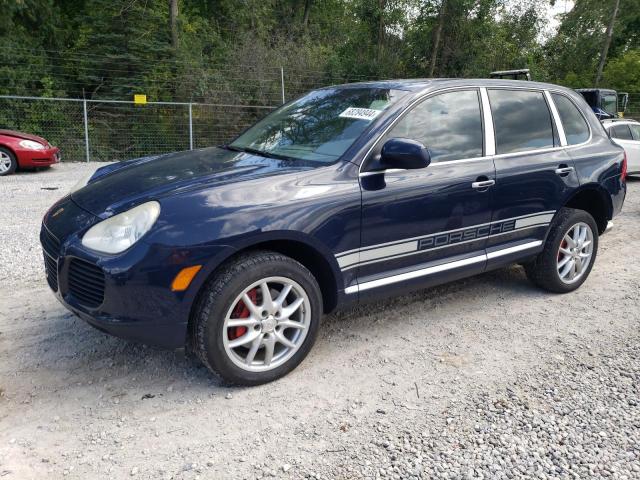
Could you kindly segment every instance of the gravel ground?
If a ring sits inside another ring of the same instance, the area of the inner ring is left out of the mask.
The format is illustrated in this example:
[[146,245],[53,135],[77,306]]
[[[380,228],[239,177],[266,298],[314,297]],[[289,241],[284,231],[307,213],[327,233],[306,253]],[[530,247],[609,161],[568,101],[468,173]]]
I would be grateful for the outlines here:
[[46,172],[22,174],[0,179],[0,235],[4,248],[0,250],[0,479],[40,478],[319,478],[488,478],[640,478],[640,311],[637,304],[640,299],[640,182],[631,181],[623,215],[616,219],[616,227],[602,239],[596,264],[588,281],[577,292],[554,296],[531,287],[517,266],[326,317],[316,346],[301,367],[280,381],[254,388],[228,388],[193,360],[177,353],[155,350],[104,335],[67,313],[49,292],[44,279],[37,235],[42,214],[93,164],[62,164]]

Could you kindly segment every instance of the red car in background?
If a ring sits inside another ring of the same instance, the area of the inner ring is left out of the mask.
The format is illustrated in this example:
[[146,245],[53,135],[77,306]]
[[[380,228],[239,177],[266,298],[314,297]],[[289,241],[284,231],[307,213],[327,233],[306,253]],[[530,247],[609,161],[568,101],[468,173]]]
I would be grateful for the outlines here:
[[29,134],[8,130],[0,130],[0,176],[11,174],[19,167],[22,169],[30,169],[42,167],[48,167],[60,161],[59,148],[50,145],[48,141],[41,137]]

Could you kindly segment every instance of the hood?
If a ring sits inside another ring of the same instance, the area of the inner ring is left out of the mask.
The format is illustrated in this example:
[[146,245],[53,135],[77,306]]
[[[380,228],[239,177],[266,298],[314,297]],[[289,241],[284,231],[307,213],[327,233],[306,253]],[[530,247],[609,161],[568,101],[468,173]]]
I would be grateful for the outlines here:
[[128,209],[143,202],[171,195],[176,195],[190,191],[211,188],[228,183],[306,170],[323,165],[317,162],[278,160],[241,152],[231,151],[221,148],[213,147],[204,149],[170,154],[157,157],[148,157],[107,166],[98,170],[88,185],[72,194],[72,199],[85,210],[104,218]]
[[49,143],[46,139],[35,135],[10,130],[6,130],[0,129],[0,135],[14,137],[20,139],[30,140],[35,141],[44,145],[48,147]]

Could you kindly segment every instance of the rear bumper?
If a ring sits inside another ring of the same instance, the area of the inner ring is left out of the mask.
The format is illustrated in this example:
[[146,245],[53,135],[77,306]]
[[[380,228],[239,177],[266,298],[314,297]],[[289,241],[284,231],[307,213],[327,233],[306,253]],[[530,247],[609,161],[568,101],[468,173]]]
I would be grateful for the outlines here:
[[17,157],[19,166],[22,168],[32,168],[49,166],[60,162],[60,155],[59,148],[55,147],[43,150],[30,150],[22,149],[15,152]]

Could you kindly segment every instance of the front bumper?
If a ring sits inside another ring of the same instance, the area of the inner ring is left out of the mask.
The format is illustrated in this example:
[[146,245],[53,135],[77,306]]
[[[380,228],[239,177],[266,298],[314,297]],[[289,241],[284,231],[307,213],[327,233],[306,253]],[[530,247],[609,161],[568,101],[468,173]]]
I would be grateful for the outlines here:
[[59,163],[61,158],[59,148],[55,147],[51,147],[44,150],[17,149],[16,152],[18,163],[21,168],[29,168],[44,167]]
[[45,268],[49,285],[60,302],[72,312],[98,329],[112,335],[163,348],[173,349],[185,347],[187,335],[187,327],[192,305],[199,289],[208,276],[208,268],[199,272],[187,290],[182,292],[172,292],[170,286],[172,281],[182,268],[196,264],[202,264],[213,257],[220,247],[177,249],[147,243],[142,240],[121,255],[100,255],[88,250],[81,245],[81,235],[99,219],[82,209],[69,198],[52,208],[43,221],[40,237],[44,252]]

